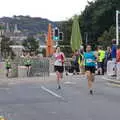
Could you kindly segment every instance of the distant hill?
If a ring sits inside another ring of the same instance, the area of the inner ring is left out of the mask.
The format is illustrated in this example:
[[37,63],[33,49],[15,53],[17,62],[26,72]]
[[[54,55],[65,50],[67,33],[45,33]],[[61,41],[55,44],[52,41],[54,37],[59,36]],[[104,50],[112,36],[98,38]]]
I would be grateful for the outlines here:
[[46,33],[48,29],[48,24],[51,23],[54,28],[56,25],[56,23],[51,21],[50,20],[38,17],[22,16],[21,14],[20,16],[6,17],[4,17],[0,18],[0,23],[3,23],[6,27],[7,22],[8,23],[11,30],[15,29],[14,28],[14,25],[17,24],[19,30],[25,33],[30,34],[35,34],[40,32],[44,32]]

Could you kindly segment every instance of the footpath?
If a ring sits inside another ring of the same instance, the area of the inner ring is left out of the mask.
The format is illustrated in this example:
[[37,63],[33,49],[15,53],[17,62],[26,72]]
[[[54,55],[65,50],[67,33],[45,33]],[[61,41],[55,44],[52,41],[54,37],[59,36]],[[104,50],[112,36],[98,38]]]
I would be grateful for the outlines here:
[[5,78],[0,78],[0,85],[7,84],[12,85],[16,84],[29,83],[42,83],[46,82],[44,83],[55,81],[56,79],[56,77],[54,73],[53,72],[50,76],[46,76],[38,77],[40,76],[36,77],[23,77],[11,78],[3,77]]
[[119,87],[120,87],[120,76],[118,77],[119,76],[115,77],[105,75],[103,78],[103,79],[108,81],[108,83],[114,86]]

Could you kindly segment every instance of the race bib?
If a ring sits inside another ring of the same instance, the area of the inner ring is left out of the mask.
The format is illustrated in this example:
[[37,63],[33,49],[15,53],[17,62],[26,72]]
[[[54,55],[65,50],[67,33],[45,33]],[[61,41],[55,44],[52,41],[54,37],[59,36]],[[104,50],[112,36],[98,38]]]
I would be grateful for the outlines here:
[[86,62],[89,63],[93,62],[93,60],[91,59],[87,59]]

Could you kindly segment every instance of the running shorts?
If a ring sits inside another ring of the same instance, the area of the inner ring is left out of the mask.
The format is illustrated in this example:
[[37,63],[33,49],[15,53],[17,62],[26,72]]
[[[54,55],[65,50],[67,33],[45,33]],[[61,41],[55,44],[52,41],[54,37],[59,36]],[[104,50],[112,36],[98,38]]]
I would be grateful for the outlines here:
[[95,69],[96,70],[95,66],[85,66],[85,71],[90,71],[91,73],[95,73]]
[[61,73],[65,72],[64,71],[64,66],[54,66],[54,69],[56,73],[57,71]]

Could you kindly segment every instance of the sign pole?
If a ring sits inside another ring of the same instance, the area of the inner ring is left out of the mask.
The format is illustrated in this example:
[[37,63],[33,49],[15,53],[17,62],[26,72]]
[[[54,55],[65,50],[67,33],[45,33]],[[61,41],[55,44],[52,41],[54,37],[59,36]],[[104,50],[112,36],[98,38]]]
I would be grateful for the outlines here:
[[118,18],[119,12],[120,11],[116,10],[116,44],[119,45],[119,25]]

